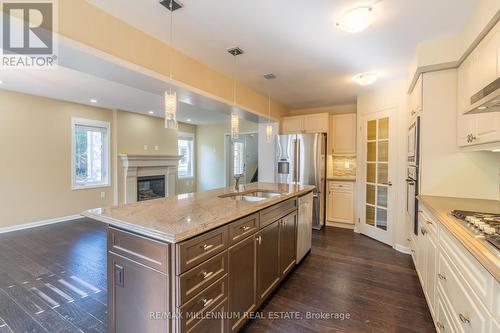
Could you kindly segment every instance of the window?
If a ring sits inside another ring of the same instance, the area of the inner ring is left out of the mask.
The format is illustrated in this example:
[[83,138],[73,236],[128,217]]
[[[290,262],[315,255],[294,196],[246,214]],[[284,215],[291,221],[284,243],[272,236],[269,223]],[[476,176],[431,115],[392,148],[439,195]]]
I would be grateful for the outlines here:
[[178,170],[178,178],[190,178],[194,177],[194,135],[190,133],[178,133],[178,153],[181,157],[179,161]]
[[244,142],[236,141],[233,144],[233,174],[236,175],[242,175],[245,171],[245,146]]
[[110,144],[110,124],[107,122],[76,118],[72,118],[72,189],[79,189],[110,186],[109,178]]

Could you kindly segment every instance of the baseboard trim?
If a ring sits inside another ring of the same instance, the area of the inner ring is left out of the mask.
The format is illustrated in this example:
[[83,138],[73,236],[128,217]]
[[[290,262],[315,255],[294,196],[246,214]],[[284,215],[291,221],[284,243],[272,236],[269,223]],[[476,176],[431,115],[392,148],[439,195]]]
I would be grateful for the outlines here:
[[57,223],[69,221],[82,218],[84,217],[81,215],[70,215],[72,216],[67,216],[63,217],[50,219],[24,224],[6,227],[0,228],[0,234],[16,231],[33,228]]
[[354,224],[348,224],[339,222],[327,221],[326,224],[328,226],[341,228],[354,230],[353,229],[355,228]]
[[409,247],[401,245],[402,244],[395,244],[394,249],[402,253],[407,254],[411,254],[411,251]]

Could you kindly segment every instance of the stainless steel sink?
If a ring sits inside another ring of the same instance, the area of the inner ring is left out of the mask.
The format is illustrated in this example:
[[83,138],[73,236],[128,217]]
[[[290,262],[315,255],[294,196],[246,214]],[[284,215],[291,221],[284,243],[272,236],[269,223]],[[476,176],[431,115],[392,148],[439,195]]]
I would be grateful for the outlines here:
[[281,194],[282,193],[278,192],[263,190],[248,190],[250,191],[237,192],[225,194],[218,196],[220,198],[231,198],[235,200],[247,201],[254,202],[263,200],[281,195]]

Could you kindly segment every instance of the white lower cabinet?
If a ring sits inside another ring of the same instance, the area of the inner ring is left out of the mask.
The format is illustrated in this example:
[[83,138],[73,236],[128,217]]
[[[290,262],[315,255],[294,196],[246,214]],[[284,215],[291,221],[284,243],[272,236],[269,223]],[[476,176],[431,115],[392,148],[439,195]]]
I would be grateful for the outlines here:
[[351,225],[354,224],[354,184],[350,182],[330,181],[328,187],[327,217],[328,222],[342,223]]
[[415,246],[413,256],[419,278],[438,332],[496,333],[500,331],[500,326],[495,318],[499,319],[500,307],[500,284],[450,233],[444,226],[439,223],[423,208],[419,213],[419,234],[414,238]]

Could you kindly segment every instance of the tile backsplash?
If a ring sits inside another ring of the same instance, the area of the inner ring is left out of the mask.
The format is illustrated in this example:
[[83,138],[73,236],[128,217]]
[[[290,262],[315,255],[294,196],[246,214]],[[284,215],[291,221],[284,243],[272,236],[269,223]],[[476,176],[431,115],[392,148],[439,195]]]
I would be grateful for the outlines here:
[[327,175],[329,178],[334,177],[356,177],[356,156],[338,156],[328,155],[328,170]]

